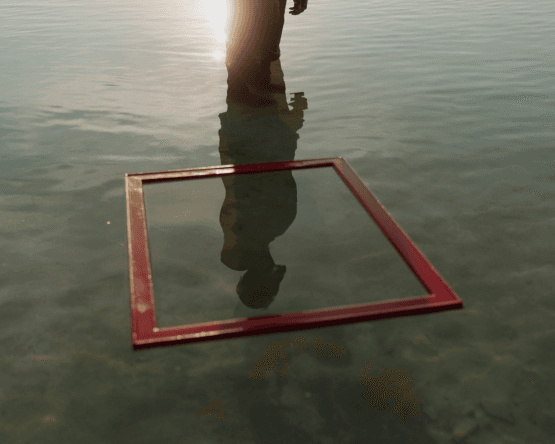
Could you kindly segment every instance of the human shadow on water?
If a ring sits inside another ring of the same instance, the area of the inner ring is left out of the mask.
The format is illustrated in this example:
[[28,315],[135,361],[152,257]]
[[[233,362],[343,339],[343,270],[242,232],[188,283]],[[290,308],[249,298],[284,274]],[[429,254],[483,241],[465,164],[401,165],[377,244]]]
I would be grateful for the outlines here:
[[[269,245],[275,238],[284,234],[297,216],[297,189],[291,170],[266,173],[242,174],[222,177],[226,193],[220,214],[220,222],[224,235],[224,243],[221,253],[221,262],[231,269],[239,271],[247,271],[241,278],[236,288],[237,294],[244,305],[250,308],[267,309],[275,298],[286,272],[286,265],[276,265],[269,250]],[[298,136],[297,132],[303,125],[303,110],[307,108],[307,102],[302,93],[295,93],[290,110],[286,100],[283,73],[279,58],[261,63],[254,61],[248,66],[242,65],[240,69],[228,64],[229,77],[228,81],[227,112],[219,115],[221,122],[219,150],[222,165],[235,165],[294,160]],[[252,81],[266,69],[266,82],[258,83]]]

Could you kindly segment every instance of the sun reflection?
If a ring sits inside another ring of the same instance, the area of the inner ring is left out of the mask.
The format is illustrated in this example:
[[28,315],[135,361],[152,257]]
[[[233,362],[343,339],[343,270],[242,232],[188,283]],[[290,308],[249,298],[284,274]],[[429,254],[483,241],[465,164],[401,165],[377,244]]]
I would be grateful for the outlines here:
[[215,59],[218,60],[223,59],[221,58],[225,56],[225,54],[218,50],[212,54]]
[[208,21],[208,23],[212,31],[212,35],[218,43],[225,43],[226,39],[226,24],[228,17],[228,0],[204,0],[201,2],[202,14]]

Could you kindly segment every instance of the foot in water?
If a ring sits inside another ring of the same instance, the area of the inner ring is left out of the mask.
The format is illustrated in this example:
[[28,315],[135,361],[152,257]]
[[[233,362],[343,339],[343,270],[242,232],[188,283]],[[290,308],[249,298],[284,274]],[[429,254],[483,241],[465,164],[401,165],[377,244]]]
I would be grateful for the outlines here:
[[228,87],[227,102],[229,104],[231,103],[241,105],[245,105],[254,108],[272,107],[277,105],[277,101],[269,94],[264,94],[258,91],[253,92],[246,83],[241,83],[236,85],[231,85]]
[[[279,60],[275,61],[267,61],[259,63],[256,67],[252,80],[252,87],[257,91],[264,93],[272,93],[285,94],[286,89],[283,80],[283,74],[281,71],[279,64]],[[282,76],[278,76],[280,72]],[[281,82],[279,81],[281,77]]]
[[[278,101],[274,94],[285,94],[285,84],[280,79],[279,72],[280,74],[279,60],[276,62],[254,62],[242,65],[238,62],[228,66],[228,91],[227,102],[258,108],[276,106]],[[275,71],[275,75],[271,74]]]

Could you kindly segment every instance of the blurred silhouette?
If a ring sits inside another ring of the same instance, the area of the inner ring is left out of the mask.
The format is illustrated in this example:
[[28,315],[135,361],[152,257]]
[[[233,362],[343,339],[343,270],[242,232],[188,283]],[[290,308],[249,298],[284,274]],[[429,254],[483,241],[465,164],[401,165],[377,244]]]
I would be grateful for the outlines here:
[[[291,171],[280,171],[267,173],[245,174],[222,177],[226,192],[220,215],[220,221],[224,234],[224,243],[220,260],[229,268],[239,271],[248,270],[241,278],[236,289],[238,296],[246,307],[267,309],[277,294],[287,268],[283,265],[276,265],[269,250],[269,244],[288,229],[296,217],[297,209],[297,193],[296,184]],[[294,160],[298,136],[297,132],[302,126],[304,110],[307,102],[302,93],[295,93],[290,110],[286,100],[283,73],[279,58],[269,63],[270,80],[282,90],[251,92],[247,95],[235,96],[231,86],[228,90],[228,111],[219,115],[221,122],[219,151],[222,165],[232,165]],[[244,68],[245,78],[233,79],[246,81],[249,77],[248,69]],[[236,71],[229,69],[229,76],[236,75]]]
[[[285,84],[279,59],[280,53],[279,45],[283,29],[286,0],[236,0],[230,37],[227,47],[226,64],[228,75],[227,113],[221,113],[220,154],[222,164],[241,164],[293,160],[298,136],[297,131],[302,125],[306,101],[299,92],[292,103],[293,110],[289,110],[285,95]],[[240,299],[247,307],[266,309],[276,296],[286,271],[285,265],[276,265],[269,251],[269,244],[278,236],[283,234],[295,219],[297,199],[296,185],[290,171],[272,173],[234,176],[221,178],[227,191],[219,219],[224,232],[224,244],[220,260],[231,269],[239,271],[249,270],[241,278],[236,289]],[[306,10],[306,0],[295,0],[290,13],[296,15]]]
[[[231,31],[226,52],[226,66],[228,70],[228,100],[236,100],[254,106],[264,107],[272,104],[272,100],[262,92],[278,92],[285,93],[285,84],[272,83],[270,71],[271,62],[278,60],[280,56],[279,46],[283,30],[286,5],[286,0],[234,0],[234,8]],[[290,8],[290,14],[297,15],[306,10],[307,0],[294,0],[294,7]]]

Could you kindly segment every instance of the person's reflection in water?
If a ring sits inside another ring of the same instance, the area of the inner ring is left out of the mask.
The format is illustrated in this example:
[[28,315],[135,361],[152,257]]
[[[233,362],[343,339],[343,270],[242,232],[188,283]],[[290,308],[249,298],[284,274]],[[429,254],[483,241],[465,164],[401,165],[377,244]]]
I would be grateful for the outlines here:
[[[277,172],[235,175],[222,178],[227,193],[220,214],[220,221],[224,234],[224,243],[221,255],[221,262],[233,270],[241,271],[248,270],[241,278],[236,289],[238,296],[246,307],[267,309],[279,291],[279,286],[286,272],[286,266],[275,264],[268,245],[277,237],[285,233],[296,217],[297,207],[297,191],[295,181],[290,170]],[[303,93],[296,93],[290,110],[286,101],[284,81],[279,59],[270,63],[271,82],[280,86],[283,92],[266,91],[264,98],[266,106],[261,106],[260,102],[252,102],[252,96],[237,97],[228,91],[228,111],[219,115],[221,122],[219,151],[222,165],[257,163],[294,160],[298,136],[297,131],[302,127],[303,110],[307,108]]]

